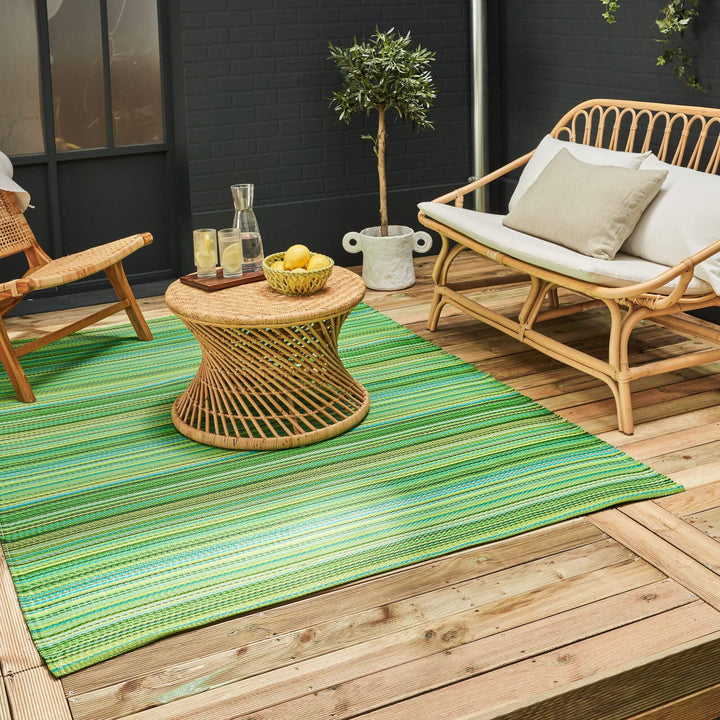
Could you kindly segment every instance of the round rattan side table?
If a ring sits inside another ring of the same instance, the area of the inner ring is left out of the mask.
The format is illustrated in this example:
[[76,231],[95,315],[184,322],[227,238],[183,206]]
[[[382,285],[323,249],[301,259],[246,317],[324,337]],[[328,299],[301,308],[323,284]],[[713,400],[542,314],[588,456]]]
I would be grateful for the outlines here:
[[176,282],[168,288],[165,297],[168,308],[186,324],[201,346],[202,360],[196,375],[189,386],[173,405],[172,420],[178,431],[192,440],[222,448],[261,450],[279,449],[305,445],[336,436],[358,424],[369,411],[368,392],[347,372],[338,355],[337,341],[340,328],[350,312],[363,298],[366,286],[359,276],[343,268],[335,267],[324,288],[315,294],[306,297],[286,296],[275,291],[264,281],[234,287],[210,293]]

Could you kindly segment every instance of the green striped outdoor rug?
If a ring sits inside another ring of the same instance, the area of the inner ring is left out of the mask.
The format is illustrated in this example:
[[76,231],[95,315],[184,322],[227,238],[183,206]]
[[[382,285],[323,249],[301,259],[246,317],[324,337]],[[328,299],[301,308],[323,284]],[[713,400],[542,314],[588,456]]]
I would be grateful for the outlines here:
[[129,326],[78,334],[22,359],[39,400],[32,407],[14,402],[8,378],[0,376],[0,513],[1,539],[25,616],[38,649],[55,675],[63,675],[175,632],[472,545],[504,537],[621,502],[677,492],[681,487],[364,305],[350,316],[341,334],[342,355],[349,370],[371,392],[371,411],[363,423],[344,435],[309,447],[272,452],[231,452],[197,444],[176,433],[170,421],[171,405],[198,367],[199,347],[183,325],[173,317],[154,322],[154,342],[137,343]]

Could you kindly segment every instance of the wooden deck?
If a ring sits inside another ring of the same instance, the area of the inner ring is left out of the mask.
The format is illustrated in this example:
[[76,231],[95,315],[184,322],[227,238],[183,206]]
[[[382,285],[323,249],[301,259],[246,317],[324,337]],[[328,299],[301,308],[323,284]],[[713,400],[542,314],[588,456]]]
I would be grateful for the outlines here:
[[[615,409],[607,387],[447,308],[437,333],[424,331],[431,290],[429,277],[433,259],[421,259],[416,287],[397,293],[368,292],[367,303],[686,486],[687,492],[664,499],[624,506],[468,550],[174,636],[56,681],[49,675],[28,637],[5,565],[0,565],[0,720],[230,720],[307,720],[361,718],[368,720],[553,719],[715,720],[720,710],[720,363],[638,381],[633,396],[637,429],[632,438],[615,431]],[[601,311],[548,323],[555,335],[600,351],[605,320]],[[698,344],[651,325],[639,328],[633,353],[647,357],[680,353]],[[17,318],[10,322],[13,337],[33,336],[71,320],[72,310],[61,315]],[[455,278],[462,281],[498,272],[483,260],[466,253],[458,260]],[[488,304],[512,314],[521,307],[518,287],[484,293]],[[141,302],[148,317],[167,314],[161,297]]]

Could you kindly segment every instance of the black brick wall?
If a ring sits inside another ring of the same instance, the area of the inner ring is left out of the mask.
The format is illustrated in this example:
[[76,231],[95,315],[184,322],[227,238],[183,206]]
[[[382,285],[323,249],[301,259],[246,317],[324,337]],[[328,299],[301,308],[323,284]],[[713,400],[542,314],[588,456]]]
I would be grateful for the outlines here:
[[431,115],[437,129],[415,134],[408,125],[390,123],[388,142],[388,171],[390,223],[416,225],[416,203],[436,196],[465,182],[471,168],[468,1],[460,0],[431,3],[426,0],[254,0],[181,0],[191,199],[194,226],[225,227],[232,221],[231,183],[250,182],[256,183],[256,211],[268,253],[302,240],[316,249],[326,251],[343,264],[356,264],[360,258],[343,253],[340,244],[343,233],[378,224],[377,175],[371,144],[359,136],[374,129],[374,117],[354,120],[350,126],[338,123],[326,100],[339,83],[339,74],[328,60],[328,40],[339,46],[351,43],[354,36],[367,37],[376,29],[398,28],[438,54],[433,70],[439,96]]
[[[706,0],[700,2],[701,22],[685,38],[685,47],[698,57],[695,66],[708,91],[704,94],[687,88],[668,69],[655,66],[661,48],[655,23],[662,0],[636,0],[622,2],[615,25],[608,25],[602,17],[603,6],[599,0],[491,0],[490,29],[492,57],[490,93],[491,103],[491,134],[490,165],[497,167],[531,150],[566,111],[583,100],[594,98],[621,98],[717,107],[720,102],[720,6]],[[501,212],[515,181],[508,180],[501,192],[495,194],[493,205]]]

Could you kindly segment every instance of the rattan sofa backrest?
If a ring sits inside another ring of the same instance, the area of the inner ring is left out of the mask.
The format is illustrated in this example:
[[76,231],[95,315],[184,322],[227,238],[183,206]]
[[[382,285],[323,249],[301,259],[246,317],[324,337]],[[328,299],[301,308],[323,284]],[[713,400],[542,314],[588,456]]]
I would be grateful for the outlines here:
[[19,252],[33,249],[36,245],[36,240],[16,200],[15,195],[11,192],[0,190],[0,258],[15,254]]
[[632,152],[652,151],[659,159],[672,164],[712,173],[716,173],[720,164],[720,109],[646,102],[594,99],[585,102],[570,110],[557,124],[550,134],[558,139],[617,150]]

